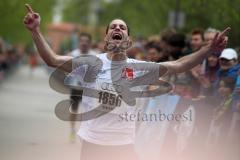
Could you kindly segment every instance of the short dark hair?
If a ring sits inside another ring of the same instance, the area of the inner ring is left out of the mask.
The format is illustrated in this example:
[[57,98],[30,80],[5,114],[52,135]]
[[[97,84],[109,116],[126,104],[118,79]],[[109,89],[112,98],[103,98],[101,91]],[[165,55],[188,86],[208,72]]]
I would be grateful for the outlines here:
[[92,37],[89,33],[83,32],[82,31],[79,35],[79,39],[82,37],[87,37],[90,41],[91,42],[92,41]]
[[175,47],[184,48],[186,44],[185,41],[185,35],[181,33],[174,33],[176,34],[172,34],[169,38],[167,43],[172,46]]
[[160,46],[155,43],[157,42],[151,41],[149,42],[145,45],[145,49],[148,50],[153,48],[157,50],[159,53],[161,50],[161,48],[159,47]]
[[191,35],[200,35],[203,41],[204,39],[204,33],[203,29],[197,28],[195,29],[193,29],[191,33]]
[[[107,34],[110,26],[110,23],[109,23],[106,29],[105,34]],[[129,26],[125,23],[127,27],[128,32],[128,36],[130,36],[130,30]],[[126,22],[124,20],[120,19],[118,20],[123,20],[121,21]],[[115,20],[115,19],[114,18],[114,20]]]
[[165,29],[161,32],[160,37],[161,41],[168,42],[170,38],[172,35],[177,33],[175,29],[173,28],[167,28]]

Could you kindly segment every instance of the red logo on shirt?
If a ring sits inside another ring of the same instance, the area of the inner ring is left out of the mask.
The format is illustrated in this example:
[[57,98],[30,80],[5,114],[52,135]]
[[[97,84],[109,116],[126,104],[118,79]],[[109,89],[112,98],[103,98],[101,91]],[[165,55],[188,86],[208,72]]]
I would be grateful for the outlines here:
[[127,78],[125,79],[132,80],[133,78],[133,69],[129,68],[124,68],[122,71],[122,78]]

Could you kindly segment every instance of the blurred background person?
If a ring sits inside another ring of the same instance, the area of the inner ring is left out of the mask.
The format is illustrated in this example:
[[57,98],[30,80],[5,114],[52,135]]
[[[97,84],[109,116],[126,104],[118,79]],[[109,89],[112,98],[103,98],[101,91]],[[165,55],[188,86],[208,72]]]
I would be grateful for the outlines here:
[[191,47],[192,52],[194,52],[200,49],[202,46],[204,42],[203,30],[201,29],[194,29],[191,33],[190,47]]
[[220,150],[219,154],[215,155],[215,158],[224,160],[230,156],[231,157],[228,153],[229,153],[231,144],[229,140],[228,134],[230,130],[230,126],[233,114],[232,109],[233,97],[233,93],[235,85],[235,79],[231,77],[222,77],[219,83],[218,91],[221,97],[221,100],[219,105],[215,110],[214,109],[212,122],[210,130],[214,128],[216,133],[215,133],[214,137],[211,138],[215,139],[215,142],[214,149]]
[[[92,36],[88,33],[82,32],[81,34],[80,32],[78,39],[79,39],[78,48],[70,52],[69,55],[73,57],[77,57],[83,55],[94,55],[99,54],[91,48],[92,44]],[[79,108],[80,103],[81,103],[83,91],[81,90],[72,89],[71,92],[70,98],[73,102],[73,106],[72,104],[71,109],[74,113],[77,113]],[[70,121],[71,127],[70,135],[69,137],[71,142],[75,142],[76,134],[75,123],[77,114],[71,114],[71,123]],[[74,86],[80,85],[77,83],[81,83],[75,78],[74,77],[71,81],[71,85],[76,85]]]

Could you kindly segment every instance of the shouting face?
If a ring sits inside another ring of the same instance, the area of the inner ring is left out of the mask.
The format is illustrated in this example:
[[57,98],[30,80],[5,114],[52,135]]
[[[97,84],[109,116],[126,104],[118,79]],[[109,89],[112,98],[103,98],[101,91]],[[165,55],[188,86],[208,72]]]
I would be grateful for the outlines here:
[[114,19],[109,25],[106,32],[106,36],[105,38],[106,44],[106,48],[109,52],[110,51],[116,52],[128,49],[131,45],[131,43],[129,39],[129,32],[128,28],[126,24],[123,20],[118,19]]

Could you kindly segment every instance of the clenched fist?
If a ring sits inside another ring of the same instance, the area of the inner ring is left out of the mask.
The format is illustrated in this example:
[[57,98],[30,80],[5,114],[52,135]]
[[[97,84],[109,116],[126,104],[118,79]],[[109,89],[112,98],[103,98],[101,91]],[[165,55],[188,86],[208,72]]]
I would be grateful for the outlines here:
[[26,16],[25,16],[23,21],[27,29],[31,30],[29,31],[34,31],[38,29],[40,24],[40,15],[32,10],[31,6],[29,4],[25,4],[25,8],[26,7],[28,12]]

